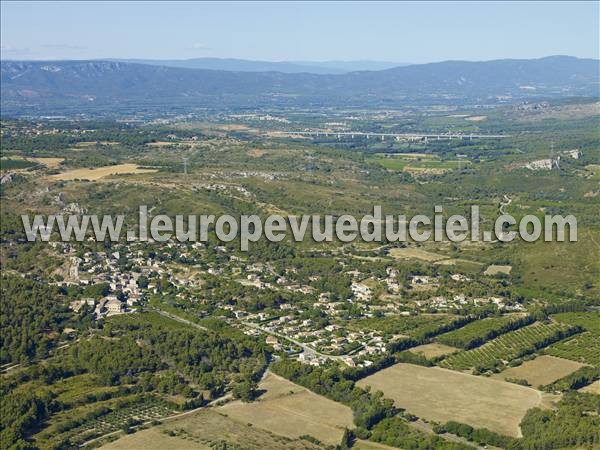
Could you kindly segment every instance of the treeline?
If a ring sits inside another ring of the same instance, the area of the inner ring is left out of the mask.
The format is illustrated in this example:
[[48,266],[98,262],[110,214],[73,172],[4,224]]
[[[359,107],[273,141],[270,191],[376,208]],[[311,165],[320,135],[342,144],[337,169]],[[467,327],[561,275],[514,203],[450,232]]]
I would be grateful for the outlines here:
[[582,394],[575,391],[566,393],[554,410],[535,408],[531,409],[527,412],[520,425],[523,437],[517,438],[501,435],[484,428],[477,429],[465,424],[453,421],[433,427],[436,433],[451,433],[483,446],[492,446],[509,450],[548,450],[572,447],[587,449],[599,448],[600,442],[600,396],[593,394]]
[[408,425],[405,420],[398,417],[384,419],[371,430],[370,440],[394,447],[405,449],[422,449],[451,450],[472,450],[472,447],[459,443],[449,442],[438,436],[434,435],[428,435],[418,431]]
[[458,347],[467,350],[478,347],[488,341],[508,332],[513,331],[534,322],[534,318],[528,315],[516,319],[509,317],[493,317],[471,323],[460,329],[439,336],[436,340],[441,343],[451,346]]
[[516,448],[524,450],[544,450],[571,447],[591,449],[600,447],[600,395],[586,394],[575,392],[567,392],[559,402],[556,410],[552,410],[536,408],[529,410],[521,422],[521,428],[523,435]]
[[1,280],[2,288],[2,296],[0,296],[0,326],[2,330],[0,336],[1,364],[23,362],[46,357],[59,335],[66,320],[70,317],[70,313],[57,288],[40,282],[30,280],[15,276],[2,276]]
[[271,371],[309,389],[316,393],[349,406],[353,410],[354,422],[357,427],[368,430],[383,419],[395,416],[399,412],[393,405],[393,400],[384,399],[381,392],[372,393],[355,385],[354,381],[347,379],[342,371],[338,367],[324,368],[309,366],[293,360],[284,359],[271,365]]
[[0,415],[2,419],[0,422],[0,442],[3,449],[17,449],[22,450],[36,448],[25,440],[27,432],[43,422],[51,413],[60,410],[60,405],[53,398],[52,394],[48,390],[42,389],[34,390],[24,390],[18,393],[7,392],[3,385],[0,401]]
[[479,319],[480,317],[473,315],[467,315],[469,316],[459,317],[447,323],[439,325],[440,324],[432,324],[421,328],[413,337],[417,342],[424,343],[428,340],[434,337],[460,328],[475,320]]
[[541,386],[540,389],[548,392],[576,390],[591,384],[600,379],[600,368],[596,367],[584,366],[566,376],[547,385]]
[[531,313],[539,320],[545,319],[552,314],[572,312],[582,312],[587,310],[590,305],[594,303],[593,301],[581,300],[571,300],[569,301],[553,302],[545,305],[542,307],[535,307],[531,309]]
[[450,421],[442,426],[435,427],[436,432],[441,433],[448,432],[464,438],[470,441],[473,441],[481,445],[490,445],[501,448],[507,449],[512,448],[516,448],[517,442],[514,438],[498,434],[485,428],[476,429],[466,424],[453,421]]

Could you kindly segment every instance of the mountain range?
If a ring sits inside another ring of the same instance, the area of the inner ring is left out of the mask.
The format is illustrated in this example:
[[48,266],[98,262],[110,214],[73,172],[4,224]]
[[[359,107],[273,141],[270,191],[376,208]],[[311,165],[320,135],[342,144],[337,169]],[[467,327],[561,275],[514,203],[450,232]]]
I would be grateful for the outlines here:
[[600,60],[554,56],[538,59],[519,60],[510,59],[479,62],[455,61],[403,66],[374,71],[356,71],[336,74],[286,73],[279,71],[233,71],[202,69],[106,60],[78,61],[1,61],[1,103],[3,115],[50,114],[81,112],[128,112],[136,111],[163,112],[193,108],[255,108],[267,106],[286,107],[346,106],[363,107],[376,105],[389,107],[417,104],[486,104],[524,99],[578,96],[600,96]]
[[283,61],[262,61],[227,58],[214,58],[205,57],[192,59],[176,60],[130,59],[112,59],[108,61],[127,62],[141,64],[183,68],[251,72],[271,72],[294,73],[331,74],[340,74],[354,71],[381,70],[407,65],[399,63],[380,61],[363,60],[351,61],[297,61],[293,62]]

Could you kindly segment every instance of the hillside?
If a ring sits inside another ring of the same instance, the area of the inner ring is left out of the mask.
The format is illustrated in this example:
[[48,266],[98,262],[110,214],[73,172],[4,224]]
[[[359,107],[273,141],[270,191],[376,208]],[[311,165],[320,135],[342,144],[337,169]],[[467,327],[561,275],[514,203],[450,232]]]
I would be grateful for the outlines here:
[[361,70],[382,70],[407,64],[378,61],[293,61],[270,61],[250,60],[231,58],[222,58],[203,57],[199,58],[176,60],[130,59],[111,59],[111,61],[124,62],[160,66],[184,68],[249,72],[267,72],[272,71],[286,73],[338,74]]
[[428,102],[460,104],[484,103],[538,97],[598,96],[599,64],[598,60],[556,56],[533,60],[498,60],[483,62],[450,61],[430,64],[404,66],[380,71],[363,71],[332,75],[271,72],[239,72],[181,68],[112,61],[2,62],[1,69],[3,114],[56,113],[71,107],[87,110],[110,108],[113,112],[120,108],[171,109],[181,107],[214,107],[305,106],[349,106],[378,105],[393,106]]

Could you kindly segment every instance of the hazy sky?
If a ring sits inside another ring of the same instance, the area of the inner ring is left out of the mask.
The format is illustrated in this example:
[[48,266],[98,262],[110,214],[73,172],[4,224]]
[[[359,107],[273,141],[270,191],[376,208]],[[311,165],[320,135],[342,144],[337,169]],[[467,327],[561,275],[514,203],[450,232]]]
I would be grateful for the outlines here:
[[393,3],[345,3],[341,2],[321,3],[265,3],[119,2],[15,2],[3,0],[1,8],[2,59],[170,58],[181,59],[207,56],[270,60],[354,60],[363,59],[418,63],[451,59],[480,60],[502,58],[528,58],[560,54],[599,58],[599,2],[520,2],[476,3],[467,2]]

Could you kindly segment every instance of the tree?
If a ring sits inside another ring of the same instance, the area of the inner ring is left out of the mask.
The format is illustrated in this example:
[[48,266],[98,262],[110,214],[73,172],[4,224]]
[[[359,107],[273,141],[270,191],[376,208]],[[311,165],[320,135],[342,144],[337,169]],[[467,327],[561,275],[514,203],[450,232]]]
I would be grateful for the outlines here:
[[245,381],[235,385],[232,391],[234,398],[240,399],[244,402],[250,402],[254,400],[258,396],[257,389],[257,384],[252,381]]

